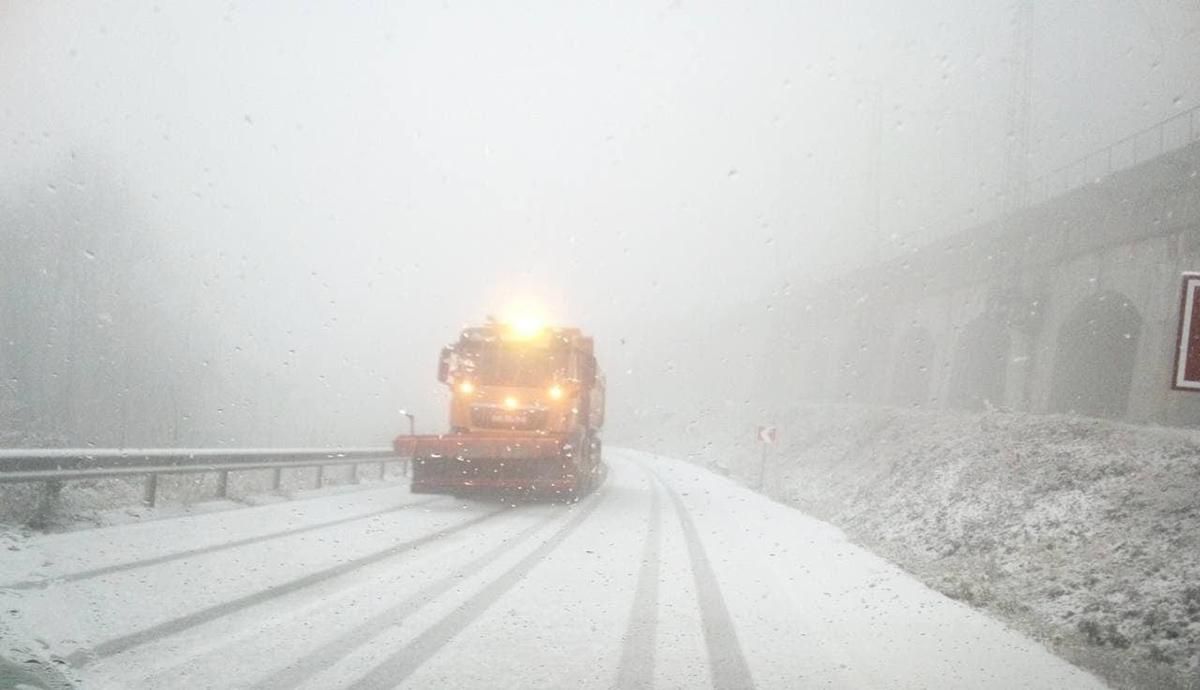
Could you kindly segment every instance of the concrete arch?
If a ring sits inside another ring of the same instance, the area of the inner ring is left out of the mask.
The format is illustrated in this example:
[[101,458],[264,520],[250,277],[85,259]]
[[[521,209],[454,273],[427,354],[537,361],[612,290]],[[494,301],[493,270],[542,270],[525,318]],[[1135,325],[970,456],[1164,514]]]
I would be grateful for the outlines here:
[[921,405],[927,402],[930,396],[931,370],[934,356],[934,345],[932,336],[928,328],[917,324],[907,329],[897,348],[893,365],[890,399],[895,405]]
[[801,369],[800,388],[797,392],[798,397],[806,399],[820,399],[825,396],[829,377],[829,344],[825,338],[814,336],[807,341],[806,346],[798,355],[798,363]]
[[849,400],[856,389],[861,372],[859,365],[862,359],[861,352],[865,347],[862,335],[855,326],[842,328],[838,338],[831,343],[833,369],[826,388],[828,395],[834,399]]
[[949,405],[963,409],[983,409],[989,406],[997,407],[1004,404],[1007,381],[1007,367],[1011,345],[1011,338],[1005,325],[990,315],[983,315],[970,322],[963,330],[956,347],[948,394]]
[[1056,339],[1056,349],[1048,407],[1049,411],[1072,413],[1102,417],[1121,417],[1127,409],[1143,319],[1128,297],[1120,293],[1107,291],[1086,298],[1072,310],[1060,327]]
[[867,403],[878,403],[886,399],[888,388],[887,348],[891,331],[890,325],[882,312],[871,312],[856,319],[846,333],[838,349],[838,371],[836,393],[841,399]]

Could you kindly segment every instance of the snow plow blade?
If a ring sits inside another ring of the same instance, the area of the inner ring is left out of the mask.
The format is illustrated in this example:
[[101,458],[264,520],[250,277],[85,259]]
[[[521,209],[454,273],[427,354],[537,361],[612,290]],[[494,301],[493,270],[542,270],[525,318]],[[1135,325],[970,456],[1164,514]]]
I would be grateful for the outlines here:
[[577,494],[590,487],[592,477],[587,473],[582,477],[574,445],[566,435],[550,435],[525,437],[473,435],[401,436],[396,438],[393,445],[397,454],[412,457],[412,493],[464,495],[471,494],[508,494],[512,493],[567,496]]

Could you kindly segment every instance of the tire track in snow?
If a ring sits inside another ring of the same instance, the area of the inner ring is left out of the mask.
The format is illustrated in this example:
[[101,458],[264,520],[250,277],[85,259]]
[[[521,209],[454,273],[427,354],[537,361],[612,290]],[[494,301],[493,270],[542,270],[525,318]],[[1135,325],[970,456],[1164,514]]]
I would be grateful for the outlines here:
[[268,541],[353,522],[426,505],[443,498],[435,497],[428,499],[397,505],[362,515],[342,518],[325,522],[198,548],[166,554],[156,557],[123,563],[45,578],[20,581],[9,584],[0,584],[0,589],[22,590],[49,586],[51,584],[68,583],[155,565]]
[[581,508],[567,523],[548,539],[440,621],[418,636],[411,642],[351,685],[357,690],[384,688],[393,688],[400,684],[463,630],[478,618],[543,560],[563,541],[582,525],[601,503],[607,493],[602,487],[586,505],[578,504]]
[[688,512],[677,492],[658,475],[653,473],[670,497],[681,524],[694,577],[713,685],[717,690],[754,688],[754,682],[744,655],[731,617],[702,541]]
[[329,580],[357,569],[412,550],[429,543],[455,534],[487,520],[492,519],[509,510],[505,507],[470,519],[452,526],[334,566],[229,601],[116,638],[101,643],[88,650],[77,650],[65,658],[72,667],[80,668],[93,662],[198,626],[253,606]]
[[269,677],[252,686],[253,690],[280,690],[296,687],[338,662],[391,626],[398,624],[452,589],[468,576],[475,573],[505,553],[521,543],[559,516],[551,514],[501,542],[497,546],[446,576],[430,584],[400,603],[374,615],[351,630]]
[[650,507],[647,531],[631,614],[624,637],[624,642],[615,687],[623,689],[652,688],[654,684],[656,638],[661,534],[661,502],[654,475],[643,466],[649,481]]

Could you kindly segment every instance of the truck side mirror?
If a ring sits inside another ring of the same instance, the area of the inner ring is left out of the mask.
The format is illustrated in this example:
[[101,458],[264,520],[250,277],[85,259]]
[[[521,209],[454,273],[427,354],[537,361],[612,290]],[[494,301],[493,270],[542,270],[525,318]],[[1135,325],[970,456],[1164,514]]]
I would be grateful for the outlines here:
[[451,355],[451,349],[448,347],[444,347],[441,351],[438,367],[438,380],[442,383],[446,383],[449,376],[449,371]]
[[587,387],[592,387],[596,384],[597,366],[596,357],[589,355],[585,361],[582,374],[583,384]]

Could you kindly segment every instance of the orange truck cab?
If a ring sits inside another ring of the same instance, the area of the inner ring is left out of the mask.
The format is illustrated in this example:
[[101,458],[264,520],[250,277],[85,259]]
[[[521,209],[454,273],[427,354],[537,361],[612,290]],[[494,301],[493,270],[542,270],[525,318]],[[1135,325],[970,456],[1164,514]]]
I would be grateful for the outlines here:
[[437,376],[450,390],[448,434],[433,436],[399,436],[395,441],[396,452],[413,457],[412,489],[414,493],[441,493],[514,492],[575,496],[591,491],[605,476],[601,457],[601,430],[604,420],[604,380],[594,357],[593,340],[577,328],[531,326],[490,321],[483,326],[464,328],[456,342],[442,350]]

